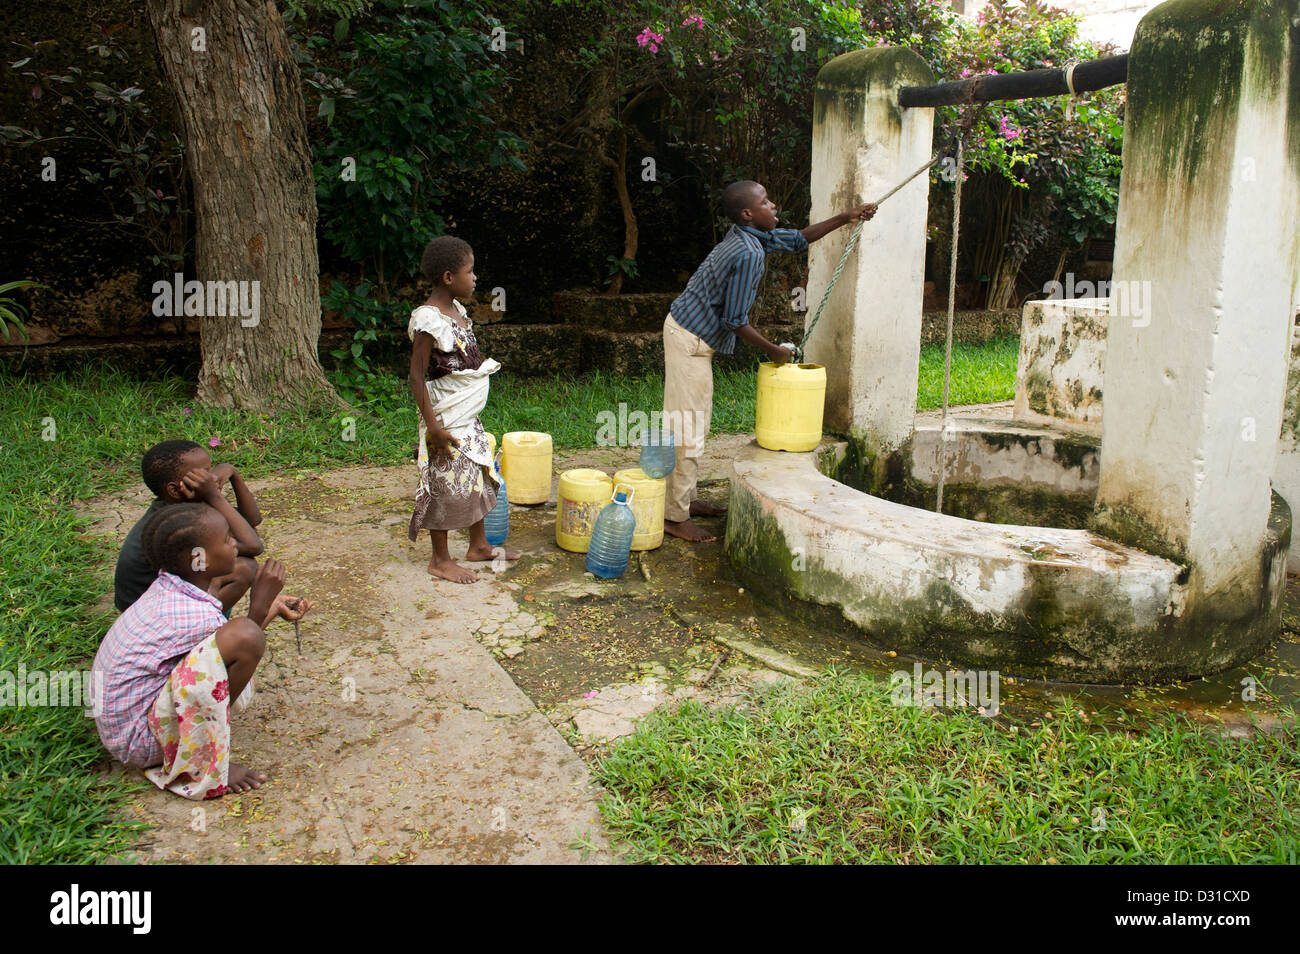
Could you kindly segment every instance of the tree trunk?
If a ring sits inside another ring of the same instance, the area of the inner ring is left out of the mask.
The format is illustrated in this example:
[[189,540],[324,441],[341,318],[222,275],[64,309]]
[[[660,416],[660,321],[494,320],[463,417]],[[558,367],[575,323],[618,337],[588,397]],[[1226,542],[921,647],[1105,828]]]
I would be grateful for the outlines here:
[[275,0],[146,0],[164,71],[175,93],[187,140],[186,160],[195,197],[197,278],[206,282],[249,281],[249,300],[260,303],[260,314],[212,315],[206,309],[200,323],[202,358],[198,395],[203,403],[264,411],[300,405],[336,405],[338,400],[320,367],[317,351],[321,322],[316,234],[317,209],[299,73]]
[[[618,135],[618,146],[615,159],[611,163],[613,167],[615,187],[623,217],[625,230],[622,261],[635,260],[639,242],[639,230],[627,185],[627,138],[625,129],[620,128]],[[620,270],[616,274],[606,292],[608,296],[620,295],[625,273]]]

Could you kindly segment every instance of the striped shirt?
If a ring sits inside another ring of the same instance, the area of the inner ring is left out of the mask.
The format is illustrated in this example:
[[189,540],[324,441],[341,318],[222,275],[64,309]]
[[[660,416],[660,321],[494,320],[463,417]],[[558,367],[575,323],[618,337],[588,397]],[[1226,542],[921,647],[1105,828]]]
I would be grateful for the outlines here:
[[756,298],[759,284],[765,271],[766,254],[772,251],[802,252],[809,244],[798,230],[779,228],[766,232],[748,226],[733,225],[725,237],[709,254],[690,279],[681,295],[671,304],[670,313],[676,322],[702,339],[718,353],[731,354],[735,348],[735,328],[748,323],[748,314]]
[[180,660],[227,621],[219,599],[169,572],[161,571],[149,589],[119,617],[102,641],[91,668],[103,696],[96,700],[96,724],[101,740],[111,754],[124,763],[144,767],[161,763],[163,753],[147,723],[152,706]]

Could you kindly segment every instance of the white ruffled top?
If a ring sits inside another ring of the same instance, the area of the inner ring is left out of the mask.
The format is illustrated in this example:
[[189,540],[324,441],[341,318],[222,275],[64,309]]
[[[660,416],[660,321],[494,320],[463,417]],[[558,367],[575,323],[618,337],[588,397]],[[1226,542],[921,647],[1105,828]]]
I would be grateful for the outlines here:
[[[408,338],[413,342],[418,331],[431,334],[439,351],[450,352],[457,349],[459,345],[453,320],[435,306],[425,304],[417,307],[412,311],[408,326]],[[467,311],[459,301],[453,299],[453,303],[462,320],[468,321]]]

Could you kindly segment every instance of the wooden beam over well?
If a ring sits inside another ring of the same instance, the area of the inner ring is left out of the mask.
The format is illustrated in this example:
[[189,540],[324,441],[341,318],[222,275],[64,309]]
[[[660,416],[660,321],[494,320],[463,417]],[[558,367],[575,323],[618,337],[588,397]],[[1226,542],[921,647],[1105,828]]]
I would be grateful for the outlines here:
[[[985,74],[961,80],[920,87],[905,87],[900,91],[899,102],[904,107],[932,107],[1065,94],[1070,92],[1063,67],[1004,74]],[[1126,82],[1128,67],[1128,53],[1080,63],[1075,68],[1072,76],[1075,93],[1089,92]]]

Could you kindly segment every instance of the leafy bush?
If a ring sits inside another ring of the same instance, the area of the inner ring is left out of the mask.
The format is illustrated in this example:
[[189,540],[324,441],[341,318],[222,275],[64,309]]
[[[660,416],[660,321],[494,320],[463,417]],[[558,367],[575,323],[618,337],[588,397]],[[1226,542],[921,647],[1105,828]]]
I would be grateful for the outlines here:
[[373,287],[365,281],[354,288],[348,288],[342,281],[335,280],[326,294],[322,296],[322,308],[339,311],[349,319],[354,329],[352,339],[345,348],[334,349],[330,352],[336,363],[333,382],[344,398],[354,405],[367,403],[386,390],[392,377],[391,369],[400,356],[406,342],[405,331],[411,307],[410,303],[394,299],[382,300],[373,296]]
[[482,164],[523,166],[516,154],[523,144],[516,136],[497,128],[485,112],[502,75],[488,44],[497,21],[487,16],[477,2],[450,3],[445,0],[380,0],[362,20],[339,19],[327,35],[322,26],[306,21],[296,27],[304,83],[316,95],[318,116],[325,120],[326,135],[312,145],[322,235],[337,246],[345,258],[372,274],[381,299],[386,298],[391,284],[415,274],[425,244],[446,228],[438,209],[458,171]]
[[0,286],[0,331],[7,342],[12,340],[10,327],[16,327],[26,340],[27,332],[22,318],[29,313],[27,308],[13,298],[8,297],[9,292],[22,288],[44,288],[38,283],[26,280],[20,280],[6,283]]
[[[937,140],[953,156],[960,126],[969,123],[964,155],[972,181],[963,188],[963,242],[968,272],[980,281],[989,281],[988,308],[1013,307],[1019,271],[1031,253],[1050,244],[1061,250],[1061,260],[1093,235],[1103,234],[1113,227],[1117,207],[1125,88],[1121,86],[1093,93],[1067,116],[1068,97],[1041,97],[969,107],[947,107],[936,110]],[[1088,61],[1103,51],[1078,37],[1078,17],[1042,5],[993,3],[973,22],[959,22],[948,67],[951,79],[986,73],[1063,67],[1071,60]],[[931,197],[931,238],[946,242],[951,228],[951,187],[938,176]]]
[[99,26],[100,40],[86,48],[85,66],[49,64],[46,48],[52,41],[19,41],[26,55],[9,66],[31,84],[31,127],[0,125],[0,138],[28,147],[70,140],[88,145],[99,158],[93,168],[81,167],[77,170],[87,183],[101,184],[112,218],[125,234],[144,240],[151,251],[151,264],[182,265],[190,240],[187,230],[190,209],[184,161],[184,142],[166,111],[157,109],[139,85],[121,87],[111,83],[105,65],[130,62],[130,56],[118,37],[123,25]]

